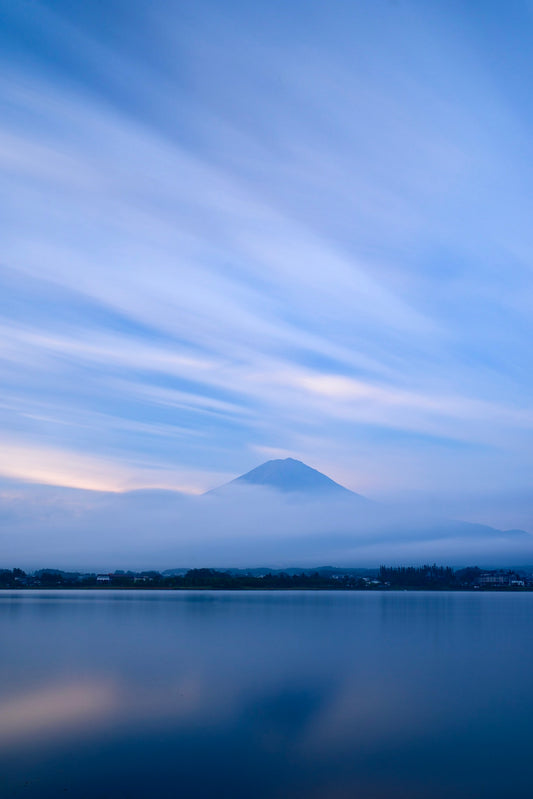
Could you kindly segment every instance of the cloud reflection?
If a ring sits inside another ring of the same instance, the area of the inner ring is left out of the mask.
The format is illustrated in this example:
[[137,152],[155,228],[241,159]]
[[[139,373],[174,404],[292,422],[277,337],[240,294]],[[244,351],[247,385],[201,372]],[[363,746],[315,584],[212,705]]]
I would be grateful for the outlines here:
[[78,735],[91,729],[105,721],[116,716],[120,705],[116,686],[109,682],[88,681],[65,684],[50,684],[18,695],[7,697],[0,697],[0,748],[8,749],[25,745],[31,742],[45,742],[51,739],[62,739],[68,734]]

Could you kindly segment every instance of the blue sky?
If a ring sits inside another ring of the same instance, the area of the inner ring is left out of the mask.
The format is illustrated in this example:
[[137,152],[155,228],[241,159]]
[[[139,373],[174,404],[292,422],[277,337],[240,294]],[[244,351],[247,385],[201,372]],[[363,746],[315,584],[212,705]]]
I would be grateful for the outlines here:
[[2,192],[0,282],[0,475],[7,479],[113,491],[155,486],[200,493],[272,457],[293,455],[372,498],[413,496],[475,508],[482,521],[529,527],[533,470],[532,283],[532,2],[345,2],[103,2],[1,1],[0,62],[0,163]]

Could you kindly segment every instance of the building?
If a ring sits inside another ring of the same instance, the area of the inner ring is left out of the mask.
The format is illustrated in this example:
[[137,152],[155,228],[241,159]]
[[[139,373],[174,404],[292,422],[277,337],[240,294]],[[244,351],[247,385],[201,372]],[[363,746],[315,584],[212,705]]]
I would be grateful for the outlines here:
[[500,570],[498,571],[486,572],[480,575],[478,581],[480,586],[496,586],[523,585],[523,582],[516,573],[508,571],[507,572]]

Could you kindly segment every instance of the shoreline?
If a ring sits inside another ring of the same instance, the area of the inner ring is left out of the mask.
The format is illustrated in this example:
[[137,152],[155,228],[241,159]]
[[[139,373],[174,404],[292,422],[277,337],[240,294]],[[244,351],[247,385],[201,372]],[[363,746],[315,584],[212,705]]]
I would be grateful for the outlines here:
[[126,591],[147,592],[182,592],[186,591],[193,592],[211,591],[222,592],[298,592],[309,591],[316,592],[355,593],[375,593],[406,592],[419,593],[423,592],[442,593],[533,593],[533,586],[477,587],[427,587],[378,586],[366,588],[350,587],[334,587],[330,586],[318,587],[297,586],[291,587],[248,586],[244,587],[225,587],[205,585],[205,586],[95,586],[28,586],[0,587],[0,593],[17,591],[24,592],[76,591],[97,592],[105,591],[122,592]]

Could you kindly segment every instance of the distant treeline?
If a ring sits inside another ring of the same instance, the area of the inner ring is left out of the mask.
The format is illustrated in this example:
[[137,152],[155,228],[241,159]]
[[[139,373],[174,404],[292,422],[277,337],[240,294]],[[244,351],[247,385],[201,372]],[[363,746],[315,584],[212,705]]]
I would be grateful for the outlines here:
[[512,588],[516,589],[529,587],[532,582],[531,575],[524,573],[520,574],[512,570],[482,570],[477,567],[471,567],[455,570],[450,567],[444,567],[433,564],[419,567],[389,567],[381,566],[379,572],[379,582],[390,588],[450,590],[455,589],[476,588],[491,589]]
[[[433,566],[426,565],[421,567],[392,567],[381,566],[379,573],[380,582],[396,587],[417,588],[456,588],[472,582],[477,575],[478,569],[454,571],[451,567]],[[473,573],[465,575],[467,571]]]
[[476,567],[455,570],[450,567],[438,566],[434,564],[417,567],[391,567],[381,566],[379,570],[339,569],[324,567],[315,571],[309,570],[266,571],[262,573],[258,570],[219,570],[204,568],[164,572],[148,571],[137,572],[120,570],[106,574],[67,572],[55,569],[42,569],[29,574],[20,569],[0,569],[0,588],[152,588],[175,589],[214,589],[237,590],[255,589],[272,590],[279,589],[346,590],[421,589],[440,590],[513,588],[520,589],[533,587],[532,577],[512,571],[484,571]]
[[165,575],[155,571],[132,572],[117,571],[106,575],[70,573],[52,569],[40,570],[28,576],[21,569],[7,570],[0,570],[0,588],[28,587],[81,588],[149,588],[194,589],[206,588],[219,589],[293,589],[297,588],[318,589],[353,589],[367,587],[368,583],[362,578],[348,574],[333,575],[316,572],[289,573],[283,572],[269,572],[259,575],[242,572],[223,571],[207,568],[190,569],[182,574]]
[[20,587],[22,581],[26,580],[26,574],[23,570],[16,568],[12,570],[6,569],[0,569],[0,588],[13,587]]

